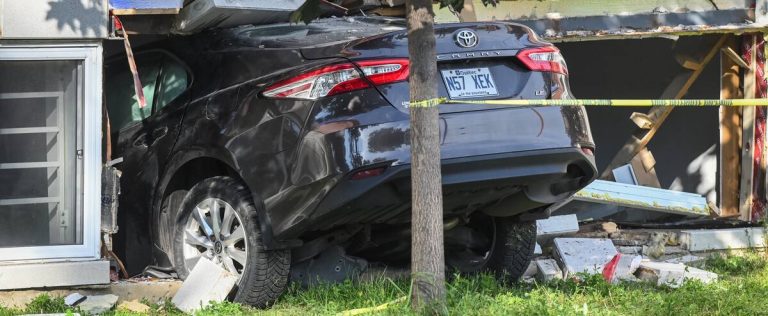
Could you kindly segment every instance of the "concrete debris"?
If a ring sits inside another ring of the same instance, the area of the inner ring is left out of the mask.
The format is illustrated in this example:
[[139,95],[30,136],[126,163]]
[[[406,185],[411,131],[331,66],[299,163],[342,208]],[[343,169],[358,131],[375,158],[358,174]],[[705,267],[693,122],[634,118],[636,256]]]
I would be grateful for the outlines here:
[[136,300],[131,300],[133,301],[126,301],[118,305],[117,308],[119,310],[134,312],[139,313],[148,313],[151,309],[148,305],[141,303],[140,302]]
[[707,259],[708,258],[692,255],[684,255],[680,257],[671,258],[663,261],[667,263],[684,264],[694,264],[706,261]]
[[723,250],[753,248],[765,248],[767,235],[765,228],[752,227],[752,228],[719,229],[705,230],[690,230],[680,232],[680,243],[683,248],[689,251],[700,251]]
[[576,215],[572,214],[567,215],[551,216],[550,218],[536,221],[537,225],[537,240],[538,244],[548,247],[551,243],[552,239],[556,237],[565,237],[577,233],[579,230],[579,224]]
[[636,275],[641,280],[654,283],[660,286],[666,286],[674,288],[680,287],[688,280],[698,280],[706,284],[717,280],[718,275],[714,273],[696,268],[691,267],[681,264],[661,262],[642,261]]
[[534,260],[530,262],[528,267],[525,272],[524,272],[522,277],[524,278],[529,277],[533,277],[537,274],[538,270],[536,263],[536,260]]
[[71,294],[70,294],[64,298],[64,301],[67,306],[73,307],[79,304],[86,299],[86,296],[84,296],[79,293],[73,293]]
[[568,214],[570,215],[551,216],[550,218],[536,221],[537,225],[537,236],[544,236],[561,235],[571,233],[579,232],[579,226],[576,214]]
[[542,248],[538,242],[535,245],[534,251],[534,255],[539,255],[543,254],[543,252]]
[[643,246],[643,254],[653,258],[659,258],[665,254],[665,248],[671,238],[673,234],[669,234],[661,232],[656,232],[651,234],[647,244]]
[[643,246],[617,246],[617,249],[619,253],[630,255],[641,255],[643,250]]
[[201,258],[195,266],[174,297],[173,296],[172,302],[175,306],[186,313],[193,314],[197,310],[206,307],[212,302],[219,302],[225,300],[227,296],[238,281],[238,277],[230,272],[215,264],[206,258]]
[[89,315],[98,315],[103,314],[111,310],[115,305],[118,299],[118,296],[110,294],[100,295],[89,296],[81,303],[77,306],[81,309],[80,310]]
[[601,273],[604,267],[618,252],[610,239],[571,238],[554,238],[555,254],[561,261],[566,278],[580,273],[593,274],[597,274]]
[[542,259],[538,260],[535,260],[535,262],[537,269],[536,277],[539,281],[546,282],[557,279],[563,279],[563,273],[555,260],[551,259]]
[[603,268],[603,275],[606,280],[611,283],[617,283],[620,281],[635,281],[638,279],[633,275],[638,269],[642,260],[642,256],[632,255],[623,255],[619,253]]

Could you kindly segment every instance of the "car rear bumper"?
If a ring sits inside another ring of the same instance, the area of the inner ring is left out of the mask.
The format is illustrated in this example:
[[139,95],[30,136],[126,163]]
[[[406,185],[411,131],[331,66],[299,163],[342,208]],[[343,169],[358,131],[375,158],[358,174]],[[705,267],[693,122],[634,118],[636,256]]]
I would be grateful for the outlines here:
[[[444,201],[444,213],[448,216],[466,214],[476,211],[485,211],[492,208],[501,200],[515,195],[516,205],[509,205],[501,210],[494,212],[493,216],[513,216],[563,200],[591,182],[596,177],[595,159],[576,148],[564,148],[447,159],[442,160],[442,177]],[[355,181],[350,178],[357,170],[343,177],[312,214],[313,228],[326,229],[340,225],[354,223],[387,223],[408,222],[411,190],[410,180],[411,164],[387,167],[381,175]]]
[[[558,202],[589,183],[596,175],[593,157],[584,153],[581,147],[593,147],[587,121],[581,107],[505,108],[440,114],[440,119],[444,206],[446,217],[476,211],[485,211],[494,216],[514,216]],[[354,121],[336,121],[310,128],[297,149],[295,167],[291,175],[294,185],[265,202],[274,237],[279,240],[295,239],[308,232],[327,230],[347,224],[366,223],[394,223],[410,221],[410,150],[409,121],[399,120],[356,127]],[[358,171],[385,168],[382,174],[359,180],[350,179]]]
[[[515,216],[526,214],[530,211],[544,212],[544,207],[565,199],[592,181],[597,174],[593,157],[585,154],[578,148],[561,148],[449,159],[442,160],[442,173],[445,217],[458,216],[477,211],[484,211],[494,216]],[[325,179],[335,185],[326,192],[315,208],[295,217],[300,220],[283,223],[289,225],[273,228],[279,239],[294,239],[306,232],[327,230],[348,224],[407,223],[410,219],[410,164],[390,166],[380,164],[371,167],[387,166],[382,174],[359,180],[350,179],[355,173],[366,168],[353,170],[343,175]],[[549,214],[527,214],[532,218],[544,218]]]

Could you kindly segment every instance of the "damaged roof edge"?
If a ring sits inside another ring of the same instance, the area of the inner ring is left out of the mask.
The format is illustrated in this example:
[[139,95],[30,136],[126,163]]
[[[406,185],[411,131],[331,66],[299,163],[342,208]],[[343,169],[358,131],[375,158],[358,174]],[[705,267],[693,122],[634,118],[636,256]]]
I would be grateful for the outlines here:
[[[563,17],[557,14],[550,14],[545,18],[538,19],[516,18],[497,19],[493,16],[478,19],[488,21],[499,20],[519,23],[531,27],[543,38],[551,42],[563,42],[626,39],[635,39],[657,37],[701,35],[715,33],[727,33],[740,34],[750,32],[763,32],[766,27],[766,23],[755,23],[755,10],[748,8],[729,8],[717,10],[681,12],[655,12],[628,14],[615,14]],[[438,14],[437,21],[443,23],[457,22],[454,17],[447,17],[443,14]]]
[[588,41],[607,40],[636,39],[685,36],[691,36],[713,34],[729,34],[740,35],[746,33],[765,32],[768,27],[768,24],[744,23],[742,24],[733,24],[717,26],[690,26],[662,27],[652,30],[628,30],[606,31],[574,31],[567,35],[547,37],[549,36],[540,36],[545,40],[554,43]]
[[628,15],[620,15],[577,17],[514,21],[531,27],[544,38],[551,41],[570,41],[604,39],[643,38],[664,35],[697,35],[707,33],[741,33],[756,30],[760,30],[766,26],[754,23],[754,9],[732,9],[727,10],[697,12],[675,13],[655,13]]

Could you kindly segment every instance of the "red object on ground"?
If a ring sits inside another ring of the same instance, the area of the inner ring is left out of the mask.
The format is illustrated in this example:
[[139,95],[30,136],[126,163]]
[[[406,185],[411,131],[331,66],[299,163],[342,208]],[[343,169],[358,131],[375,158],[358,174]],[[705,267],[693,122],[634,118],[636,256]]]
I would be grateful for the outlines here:
[[613,282],[616,270],[618,264],[621,259],[622,254],[618,253],[620,254],[617,254],[605,265],[603,269],[602,274],[605,280],[610,283]]

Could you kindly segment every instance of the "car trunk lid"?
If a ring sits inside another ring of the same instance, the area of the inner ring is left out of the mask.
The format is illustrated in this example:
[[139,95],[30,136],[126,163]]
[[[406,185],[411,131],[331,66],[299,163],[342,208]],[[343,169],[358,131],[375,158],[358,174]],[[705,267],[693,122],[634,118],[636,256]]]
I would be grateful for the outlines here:
[[[456,100],[509,99],[547,99],[550,93],[550,76],[547,72],[533,71],[528,63],[526,52],[550,48],[556,50],[551,44],[540,41],[533,31],[521,25],[510,23],[457,23],[436,25],[435,30],[438,65],[437,84],[439,97]],[[351,43],[341,48],[333,49],[329,47],[308,49],[302,51],[306,58],[326,58],[332,56],[343,56],[357,63],[386,58],[408,58],[407,32],[402,30],[368,37]],[[404,112],[408,112],[409,98],[408,80],[375,85],[377,89],[394,106]],[[452,104],[441,106],[441,113],[495,108],[500,106],[469,104]]]

